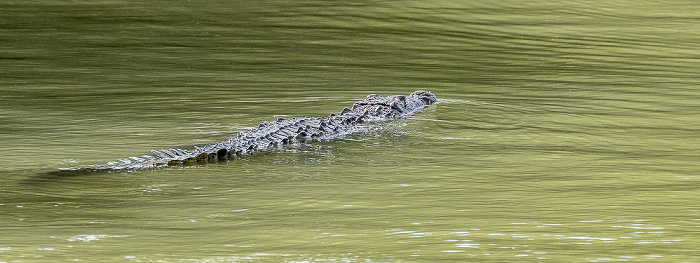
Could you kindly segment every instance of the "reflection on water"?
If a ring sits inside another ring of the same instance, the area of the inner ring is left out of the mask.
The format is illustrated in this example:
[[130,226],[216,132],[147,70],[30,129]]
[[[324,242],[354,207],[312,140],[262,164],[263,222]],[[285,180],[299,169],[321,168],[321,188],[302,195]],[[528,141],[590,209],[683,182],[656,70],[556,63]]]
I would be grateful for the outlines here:
[[[193,1],[185,3],[104,1],[91,3],[46,1],[39,3],[12,0],[0,3],[0,142],[0,176],[0,261],[92,260],[103,261],[264,261],[349,262],[549,260],[567,262],[651,261],[698,262],[696,229],[700,226],[698,186],[699,67],[700,33],[695,1],[597,2],[575,1],[480,1],[368,2],[361,3],[268,1],[263,5],[243,2]],[[59,167],[95,164],[147,153],[152,149],[187,147],[219,141],[276,117],[326,116],[369,94],[401,94],[420,89],[433,91],[441,101],[432,109],[382,132],[229,162],[182,169],[66,176],[55,173]]]

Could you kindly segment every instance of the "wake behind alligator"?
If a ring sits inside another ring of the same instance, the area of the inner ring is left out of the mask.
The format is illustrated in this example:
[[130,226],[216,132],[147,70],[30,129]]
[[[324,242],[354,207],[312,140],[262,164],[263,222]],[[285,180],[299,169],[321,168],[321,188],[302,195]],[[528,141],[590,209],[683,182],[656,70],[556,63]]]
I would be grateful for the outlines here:
[[356,102],[351,108],[345,108],[338,114],[334,113],[327,117],[306,117],[286,119],[280,118],[273,122],[263,122],[256,128],[241,132],[236,136],[226,141],[201,147],[195,145],[194,150],[175,149],[163,150],[152,150],[152,155],[143,155],[139,157],[131,157],[99,165],[93,165],[83,168],[66,168],[62,170],[101,171],[131,171],[163,167],[215,162],[222,160],[228,160],[255,153],[262,150],[275,148],[298,141],[323,141],[335,139],[354,132],[357,126],[365,123],[405,118],[433,103],[437,100],[436,96],[429,92],[420,90],[414,92],[407,96],[401,95],[396,95],[385,97],[374,94],[369,94],[365,100]]

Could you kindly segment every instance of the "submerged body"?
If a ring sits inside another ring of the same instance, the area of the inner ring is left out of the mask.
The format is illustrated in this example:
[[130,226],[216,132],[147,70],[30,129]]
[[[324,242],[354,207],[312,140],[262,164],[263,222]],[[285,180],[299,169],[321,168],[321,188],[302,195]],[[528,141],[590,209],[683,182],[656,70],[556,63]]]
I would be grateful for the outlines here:
[[100,165],[94,165],[85,169],[98,170],[137,170],[155,168],[165,166],[175,166],[184,164],[203,163],[229,159],[244,155],[249,155],[261,150],[272,148],[297,141],[317,141],[334,139],[354,132],[357,125],[372,121],[381,121],[404,118],[437,101],[436,96],[429,92],[420,90],[414,92],[407,96],[401,95],[396,95],[385,97],[373,94],[368,95],[365,100],[356,102],[351,108],[345,108],[338,114],[334,113],[327,117],[306,117],[287,119],[279,118],[273,122],[264,122],[257,128],[241,132],[235,137],[221,143],[206,145],[202,147],[195,146],[194,150],[173,149],[157,151],[153,150],[153,155],[144,155],[140,157],[131,157],[114,162]]

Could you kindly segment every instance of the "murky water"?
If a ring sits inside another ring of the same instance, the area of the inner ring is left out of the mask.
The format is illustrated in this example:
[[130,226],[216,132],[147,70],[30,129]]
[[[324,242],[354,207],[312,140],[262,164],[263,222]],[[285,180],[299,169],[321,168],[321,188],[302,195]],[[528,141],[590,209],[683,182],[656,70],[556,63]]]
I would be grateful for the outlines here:
[[[556,262],[700,262],[700,134],[700,5],[695,1],[370,1],[347,3],[320,1],[186,1],[128,1],[9,1],[0,2],[0,262],[88,261],[339,262],[551,261]],[[231,162],[187,168],[121,173],[54,176],[58,168],[102,163],[163,148],[186,147],[219,141],[279,116],[327,116],[370,94],[406,94],[418,89],[432,90],[441,101],[426,111],[380,131]]]

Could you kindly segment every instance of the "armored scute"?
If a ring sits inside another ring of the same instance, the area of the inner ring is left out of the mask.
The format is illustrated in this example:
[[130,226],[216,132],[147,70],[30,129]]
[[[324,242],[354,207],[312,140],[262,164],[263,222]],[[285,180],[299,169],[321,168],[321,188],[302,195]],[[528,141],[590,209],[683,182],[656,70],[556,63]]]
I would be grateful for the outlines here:
[[235,137],[220,143],[194,147],[194,150],[175,149],[152,151],[152,155],[144,155],[140,157],[131,157],[107,164],[90,166],[86,169],[101,170],[137,170],[161,167],[213,162],[234,158],[238,156],[249,155],[261,150],[277,147],[297,141],[318,141],[335,139],[354,132],[356,126],[363,123],[404,118],[437,101],[436,95],[426,91],[416,91],[407,96],[397,95],[385,97],[373,94],[368,95],[365,100],[356,102],[351,108],[345,108],[338,114],[334,113],[327,117],[307,117],[286,119],[280,118],[273,122],[263,122],[256,128],[241,132]]

